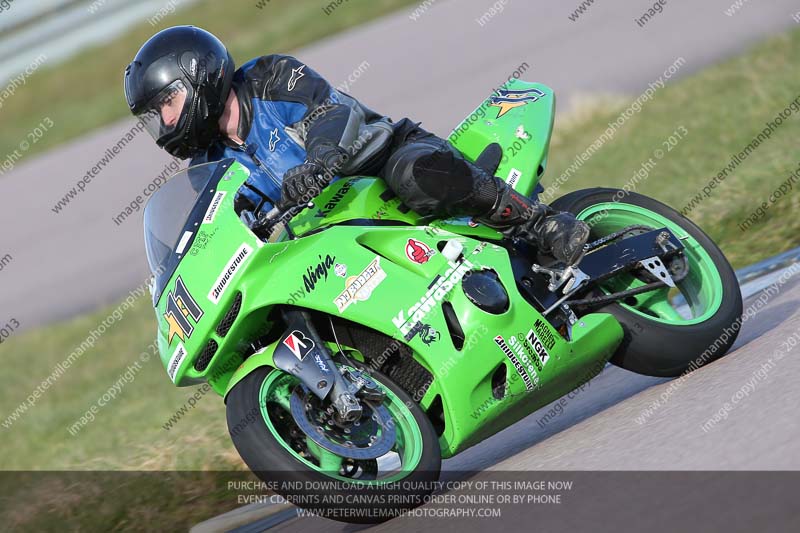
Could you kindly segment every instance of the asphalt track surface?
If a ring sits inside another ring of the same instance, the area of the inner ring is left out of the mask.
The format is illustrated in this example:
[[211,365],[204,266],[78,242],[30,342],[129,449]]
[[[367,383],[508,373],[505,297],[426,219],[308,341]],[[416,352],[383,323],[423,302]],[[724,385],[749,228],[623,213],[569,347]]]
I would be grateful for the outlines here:
[[[444,531],[483,531],[500,528],[540,531],[799,531],[800,519],[792,493],[800,470],[800,401],[800,342],[789,342],[791,337],[800,338],[800,263],[794,263],[752,283],[763,287],[744,300],[747,317],[732,351],[722,359],[676,380],[644,377],[610,365],[582,389],[567,396],[560,414],[546,418],[557,401],[444,463],[441,481],[506,481],[510,476],[528,480],[574,480],[574,490],[562,492],[562,504],[508,506],[500,518],[434,519],[403,517],[367,529],[387,532],[416,531],[431,528]],[[261,524],[279,532],[354,531],[365,528],[314,517],[297,517],[294,507],[235,532],[262,531]],[[452,489],[441,494],[476,494]],[[427,508],[446,507],[435,499]],[[792,479],[780,471],[795,471]],[[499,507],[491,505],[472,505],[485,508]]]
[[[348,91],[371,107],[398,119],[407,115],[443,136],[523,63],[529,64],[523,78],[543,82],[555,88],[562,111],[579,95],[598,92],[624,94],[634,99],[680,56],[686,60],[673,81],[734,54],[770,34],[792,27],[796,3],[790,0],[746,3],[732,18],[723,14],[731,0],[670,0],[662,13],[641,29],[634,21],[648,6],[638,1],[595,2],[575,23],[567,18],[579,3],[508,0],[502,12],[480,24],[477,20],[497,2],[486,0],[470,2],[437,0],[416,20],[410,19],[411,8],[293,53],[320,72],[336,86],[347,82]],[[113,221],[162,171],[171,160],[142,132],[109,162],[59,214],[51,209],[133,125],[128,119],[29,160],[23,157],[12,171],[0,177],[0,257],[12,256],[0,271],[0,321],[15,317],[25,329],[114,302],[144,282],[148,272],[143,250],[141,210],[117,226]],[[48,102],[42,102],[42,119],[48,116]]]
[[[625,1],[594,4],[576,23],[566,18],[579,2],[508,1],[504,11],[481,27],[476,21],[494,2],[439,1],[416,22],[405,11],[295,53],[337,85],[366,60],[370,66],[348,90],[371,106],[397,118],[411,116],[442,136],[524,61],[532,66],[526,78],[550,84],[567,106],[580,93],[604,92],[623,93],[634,98],[680,56],[687,61],[674,80],[740,51],[766,35],[792,26],[795,1],[749,2],[732,18],[723,13],[732,0],[698,2],[670,0],[662,13],[642,29],[634,23],[648,3]],[[733,353],[680,381],[646,378],[611,366],[568,402],[560,414],[542,425],[547,407],[444,464],[443,479],[460,479],[463,471],[505,471],[660,470],[796,470],[800,468],[800,397],[796,384],[800,378],[799,347],[777,354],[800,327],[800,286],[794,277],[744,326]],[[144,281],[147,271],[142,249],[141,215],[118,226],[111,221],[170,161],[143,135],[116,157],[60,215],[50,209],[131,125],[127,120],[19,165],[12,174],[0,177],[0,222],[4,231],[0,252],[14,257],[0,272],[1,316],[15,316],[24,328],[59,319],[113,301]],[[669,531],[690,518],[709,495],[729,494],[729,480],[711,477],[688,490],[672,484],[670,491],[689,490],[693,498],[678,508],[659,506],[661,495],[646,494],[624,501],[610,499],[611,493],[629,494],[631,484],[623,482],[569,507],[514,511],[515,529],[598,531],[620,530],[619,520],[630,519],[631,530]],[[786,502],[773,492],[757,491],[740,495],[717,512],[727,531],[780,530],[754,512],[737,521],[738,511],[757,508],[769,511],[781,527],[798,518],[779,516]],[[281,531],[351,531],[361,529],[317,518],[292,519],[274,528]],[[497,529],[504,521],[436,521],[439,530]],[[423,522],[402,518],[374,528],[381,531],[421,530]],[[705,431],[702,427],[747,387],[748,391],[727,414],[727,418]],[[664,396],[668,399],[641,424],[636,420]],[[695,530],[721,530],[704,520]]]

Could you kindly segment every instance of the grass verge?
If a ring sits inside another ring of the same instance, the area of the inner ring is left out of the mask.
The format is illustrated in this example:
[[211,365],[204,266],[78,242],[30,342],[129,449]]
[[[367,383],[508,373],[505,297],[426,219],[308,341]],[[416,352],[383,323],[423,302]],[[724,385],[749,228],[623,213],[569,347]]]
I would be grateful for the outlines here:
[[[14,504],[0,505],[0,521],[14,531],[112,530],[117,531],[179,531],[238,506],[239,491],[228,490],[228,481],[254,479],[240,460],[227,433],[224,403],[213,391],[201,396],[193,408],[186,403],[198,387],[176,388],[170,384],[159,358],[154,356],[131,373],[132,366],[148,348],[155,335],[154,315],[147,295],[140,298],[77,359],[14,422],[7,418],[90,334],[117,308],[110,308],[37,331],[24,332],[3,342],[2,355],[7,368],[19,370],[0,392],[0,437],[4,446],[0,459],[0,499]],[[69,428],[102,402],[89,421],[73,434]]]
[[[73,437],[67,429],[99,399],[148,345],[155,332],[155,321],[145,296],[38,400],[37,404],[7,428],[0,427],[5,453],[0,456],[0,470],[245,470],[227,435],[223,406],[218,397],[209,394],[168,430],[164,427],[186,403],[195,388],[177,389],[171,386],[158,359],[153,357],[96,417]],[[644,179],[637,179],[635,190],[681,208],[779,112],[799,94],[793,77],[800,67],[800,32],[795,31],[767,41],[743,55],[664,88],[568,181],[561,192],[592,186],[624,186],[658,148],[666,152]],[[775,203],[755,226],[744,232],[737,227],[799,164],[794,142],[800,132],[800,119],[793,115],[690,214],[721,246],[737,267],[799,245],[800,221],[792,215],[800,200],[794,189]],[[49,529],[38,513],[50,511],[61,519],[85,528],[101,523],[119,530],[136,530],[141,523],[156,524],[154,505],[173,520],[164,529],[180,528],[234,505],[218,495],[218,486],[208,480],[166,480],[156,489],[134,477],[128,485],[147,487],[133,503],[119,497],[119,505],[106,504],[93,513],[75,511],[115,497],[118,480],[97,482],[82,492],[60,479],[52,488],[69,497],[56,500],[39,494],[41,484],[19,486],[0,476],[0,492],[9,484],[29,495],[30,505],[14,508],[3,523]],[[110,313],[106,310],[37,331],[21,334],[2,343],[6,367],[19,370],[0,391],[0,416],[5,417]],[[547,176],[558,177],[627,105],[605,103],[557,124]],[[689,132],[670,149],[661,145],[681,126]]]
[[[190,24],[209,30],[225,42],[238,65],[253,57],[274,53],[286,53],[319,39],[373,19],[407,5],[415,4],[416,0],[350,0],[327,15],[323,10],[327,3],[320,0],[261,0],[222,2],[211,0],[202,0],[162,19],[156,27],[144,21],[111,42],[84,50],[67,62],[48,67],[46,61],[16,93],[5,101],[0,112],[3,126],[0,130],[0,160],[13,153],[31,130],[47,116],[56,125],[22,155],[26,158],[116,120],[130,115],[123,93],[123,70],[144,42],[158,30],[175,25]],[[355,67],[363,58],[354,58]]]
[[[606,100],[556,121],[548,168],[543,180],[545,188],[566,172],[570,176],[557,195],[588,187],[624,187],[627,183],[632,190],[656,198],[679,210],[684,208],[747,147],[766,125],[800,96],[794,73],[800,69],[800,31],[793,31],[770,39],[739,56],[682,80],[671,83],[661,90],[618,130],[616,134],[574,172],[568,171],[576,156],[586,150],[630,104],[630,100],[611,104]],[[800,219],[794,215],[800,205],[799,180],[771,205],[768,197],[800,167],[800,158],[795,143],[800,134],[800,112],[794,112],[764,141],[709,191],[687,216],[700,225],[721,247],[734,266],[738,268],[800,245]],[[769,204],[762,217],[758,212],[752,224],[745,222],[764,202]],[[663,150],[663,158],[654,157],[655,150]]]

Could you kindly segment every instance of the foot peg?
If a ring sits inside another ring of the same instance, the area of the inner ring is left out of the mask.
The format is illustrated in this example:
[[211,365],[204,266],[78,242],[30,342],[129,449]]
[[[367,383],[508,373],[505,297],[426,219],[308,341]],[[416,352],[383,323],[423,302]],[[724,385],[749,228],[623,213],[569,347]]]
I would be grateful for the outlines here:
[[573,292],[591,278],[575,266],[569,266],[563,269],[544,267],[534,263],[531,268],[534,272],[546,274],[550,279],[548,286],[549,292],[555,292],[563,285],[562,293],[565,294]]
[[531,266],[533,272],[546,274],[551,278],[547,289],[554,293],[562,287],[561,294],[557,301],[544,310],[542,314],[546,315],[559,307],[566,300],[576,292],[592,278],[575,266],[569,266],[563,269],[549,268],[535,264]]

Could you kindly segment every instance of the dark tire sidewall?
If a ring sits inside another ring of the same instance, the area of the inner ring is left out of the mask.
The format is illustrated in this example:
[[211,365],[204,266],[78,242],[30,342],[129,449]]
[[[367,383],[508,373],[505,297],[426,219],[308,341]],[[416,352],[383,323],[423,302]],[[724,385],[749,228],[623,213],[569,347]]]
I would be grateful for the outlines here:
[[677,326],[654,321],[633,312],[618,304],[611,304],[599,310],[614,315],[623,327],[624,337],[611,362],[626,369],[642,374],[661,377],[673,377],[722,357],[734,343],[741,325],[742,299],[735,273],[720,249],[696,224],[678,212],[664,204],[653,199],[636,193],[609,188],[580,189],[554,201],[551,207],[578,215],[587,208],[600,203],[609,203],[622,196],[617,203],[634,205],[647,209],[672,221],[689,233],[705,250],[719,273],[723,290],[721,303],[715,314],[701,323]]
[[[395,499],[390,503],[388,498],[370,505],[360,503],[356,507],[369,507],[375,510],[375,516],[346,516],[341,509],[355,506],[351,505],[314,503],[315,495],[321,492],[313,487],[325,487],[325,493],[340,493],[344,496],[356,494],[393,496],[397,491],[394,487],[385,489],[360,487],[355,480],[351,483],[342,483],[304,464],[280,444],[265,423],[258,404],[261,387],[264,381],[271,372],[282,372],[269,367],[260,367],[243,378],[227,396],[227,416],[229,431],[235,446],[241,457],[252,471],[283,497],[301,507],[312,508],[328,518],[355,523],[373,523],[385,521],[393,517],[384,515],[393,513],[397,514],[422,504],[438,478],[441,466],[441,454],[438,439],[424,411],[413,401],[409,395],[384,375],[374,369],[370,373],[393,392],[409,409],[420,430],[422,438],[422,453],[415,470],[399,482],[397,488],[413,486],[419,490],[404,491],[405,496],[401,502]],[[255,408],[256,418],[252,416]]]

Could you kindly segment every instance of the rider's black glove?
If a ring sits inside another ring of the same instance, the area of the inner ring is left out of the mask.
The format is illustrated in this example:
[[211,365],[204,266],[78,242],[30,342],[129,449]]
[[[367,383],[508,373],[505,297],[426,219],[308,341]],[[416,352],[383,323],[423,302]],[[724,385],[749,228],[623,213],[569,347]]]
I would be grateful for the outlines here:
[[326,180],[324,175],[325,169],[319,165],[314,163],[304,163],[288,170],[284,175],[282,184],[281,207],[289,207],[308,201],[319,193],[330,180]]
[[309,201],[320,193],[323,188],[328,185],[339,172],[348,159],[347,151],[337,147],[323,147],[307,154],[307,161],[286,171],[283,178],[280,207],[285,208]]

